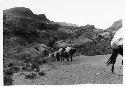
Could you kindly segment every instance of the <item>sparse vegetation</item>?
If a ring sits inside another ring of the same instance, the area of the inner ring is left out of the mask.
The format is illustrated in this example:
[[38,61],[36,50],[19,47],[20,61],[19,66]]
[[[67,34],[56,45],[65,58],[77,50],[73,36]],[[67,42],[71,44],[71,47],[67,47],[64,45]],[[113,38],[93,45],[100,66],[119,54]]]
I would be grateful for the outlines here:
[[[11,77],[14,71],[14,73],[19,71],[19,69],[26,70],[26,66],[22,66],[20,65],[24,63],[24,61],[33,62],[37,63],[32,66],[32,69],[36,69],[36,72],[39,72],[39,75],[44,76],[45,74],[44,72],[40,72],[39,65],[41,65],[48,62],[54,60],[52,59],[47,57],[49,52],[57,50],[60,47],[58,47],[56,42],[61,41],[63,41],[58,43],[66,43],[67,46],[70,45],[74,46],[76,49],[76,54],[89,56],[100,55],[106,55],[111,53],[112,51],[110,44],[112,38],[116,30],[117,31],[121,26],[122,28],[122,21],[120,20],[116,22],[110,27],[105,30],[95,28],[95,27],[96,26],[87,24],[86,26],[81,26],[79,27],[76,25],[71,24],[67,23],[62,23],[53,22],[46,18],[45,14],[35,15],[30,9],[22,7],[16,7],[18,8],[13,8],[4,10],[3,13],[3,63],[4,70],[5,69],[11,66],[12,70],[4,72],[5,76],[4,77],[4,85],[11,85],[13,81]],[[36,73],[32,73],[31,75],[27,75],[26,78],[30,78],[33,79],[36,77]],[[44,46],[40,46],[40,44],[46,45]],[[51,45],[53,46],[50,46],[50,42],[52,42]]]
[[37,73],[33,73],[33,72],[25,76],[25,79],[35,79],[37,75]]
[[13,84],[13,80],[11,76],[4,76],[3,80],[4,78],[4,84],[5,86],[12,85]]

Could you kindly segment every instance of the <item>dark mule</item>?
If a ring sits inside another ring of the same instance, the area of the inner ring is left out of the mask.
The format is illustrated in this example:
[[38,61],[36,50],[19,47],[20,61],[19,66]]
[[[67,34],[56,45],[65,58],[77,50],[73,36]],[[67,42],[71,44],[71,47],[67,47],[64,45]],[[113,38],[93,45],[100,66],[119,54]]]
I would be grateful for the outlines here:
[[65,48],[61,48],[58,50],[59,54],[60,61],[64,61],[63,54],[65,50]]
[[63,60],[62,56],[63,58],[63,53],[65,50],[65,48],[60,48],[59,50],[54,52],[54,54],[50,55],[54,57],[55,57],[57,61],[62,61]]
[[71,48],[71,49],[68,50],[70,51],[64,51],[62,55],[63,55],[64,59],[63,57],[63,62],[65,57],[65,60],[66,58],[68,62],[70,57],[71,61],[72,61],[72,57],[73,55],[76,51],[76,49],[75,48]]
[[56,52],[53,54],[57,61],[60,61],[60,55],[58,51],[54,51]]
[[72,61],[72,57],[74,53],[75,55],[76,50],[77,49],[73,48],[69,51],[69,54],[68,52],[70,59],[71,57],[71,61]]
[[[111,56],[108,60],[107,62],[107,66],[110,66],[108,65],[112,64],[112,69],[111,69],[113,73],[114,71],[114,65],[116,61],[116,59],[118,55],[119,54],[123,56],[123,46],[118,46],[117,48],[113,49],[112,55]],[[123,64],[123,59],[122,61],[122,66]]]
[[58,51],[54,51],[56,52],[50,53],[48,57],[50,58],[54,58],[54,62],[55,60],[60,61],[60,59]]
[[[123,56],[123,34],[124,36],[123,31],[124,33],[123,28],[122,28],[118,30],[113,37],[113,38],[111,42],[111,46],[113,49],[112,55],[111,56],[108,60],[106,64],[108,65],[112,64],[112,69],[111,69],[113,73],[114,71],[114,65],[116,61],[116,59],[118,55],[119,54]],[[123,65],[123,61],[122,59],[122,63]]]
[[64,61],[64,59],[68,59],[66,60],[69,61],[69,56],[67,52],[65,50],[62,54],[62,61]]

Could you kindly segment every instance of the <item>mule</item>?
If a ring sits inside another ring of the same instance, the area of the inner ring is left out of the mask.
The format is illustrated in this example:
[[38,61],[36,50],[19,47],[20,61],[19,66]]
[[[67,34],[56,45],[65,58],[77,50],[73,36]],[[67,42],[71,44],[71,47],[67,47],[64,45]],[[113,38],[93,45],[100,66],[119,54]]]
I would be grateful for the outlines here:
[[50,54],[50,57],[54,57],[57,61],[60,61],[60,55],[58,51],[53,52],[55,53]]
[[62,61],[62,54],[65,50],[65,48],[60,48],[59,50],[52,53],[50,53],[48,57],[52,57],[56,59],[58,61]]
[[[113,49],[111,57],[110,57],[106,63],[106,64],[108,67],[111,63],[112,65],[112,69],[111,67],[112,74],[114,71],[114,67],[116,60],[116,59],[119,53],[122,57],[123,55],[123,36],[122,31],[123,33],[122,29],[121,29],[117,31],[114,36],[111,42],[111,46]],[[123,59],[122,61],[122,66],[123,64]]]
[[64,62],[64,58],[67,59],[68,62],[70,57],[71,61],[72,61],[72,57],[73,55],[76,51],[76,49],[71,47],[66,47],[64,52],[63,53],[63,60]]
[[65,50],[65,48],[61,48],[58,50],[59,56],[60,61],[63,61],[63,54]]

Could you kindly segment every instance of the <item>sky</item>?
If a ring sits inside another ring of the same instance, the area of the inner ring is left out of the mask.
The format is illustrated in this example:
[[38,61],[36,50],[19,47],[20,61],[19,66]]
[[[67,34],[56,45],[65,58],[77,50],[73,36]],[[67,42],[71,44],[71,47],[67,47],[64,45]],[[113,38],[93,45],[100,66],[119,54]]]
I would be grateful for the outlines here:
[[65,22],[80,25],[78,26],[83,26],[87,24],[90,24],[95,25],[96,28],[105,29],[112,25],[114,21],[116,21],[120,19],[123,19],[124,9],[123,11],[124,5],[122,4],[125,4],[125,0],[0,0],[3,3],[0,3],[3,9],[6,9],[16,7],[25,7],[31,9],[32,12],[36,14],[45,14],[47,18],[51,20],[51,21],[60,22]]

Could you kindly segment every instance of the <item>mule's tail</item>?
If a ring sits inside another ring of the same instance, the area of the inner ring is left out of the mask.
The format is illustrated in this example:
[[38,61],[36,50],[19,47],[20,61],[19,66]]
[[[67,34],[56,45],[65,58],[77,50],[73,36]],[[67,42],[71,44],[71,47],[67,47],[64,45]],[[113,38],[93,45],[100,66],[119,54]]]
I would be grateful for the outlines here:
[[113,59],[110,57],[106,63],[107,67],[108,66],[111,64],[113,64]]
[[111,64],[115,64],[117,56],[117,54],[114,55],[113,53],[106,63],[107,67],[108,66]]

